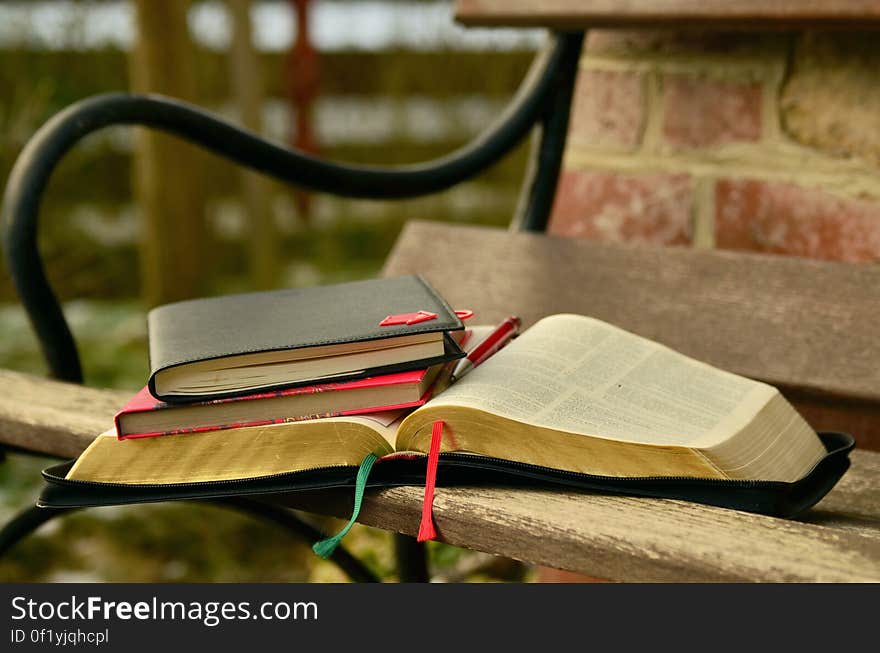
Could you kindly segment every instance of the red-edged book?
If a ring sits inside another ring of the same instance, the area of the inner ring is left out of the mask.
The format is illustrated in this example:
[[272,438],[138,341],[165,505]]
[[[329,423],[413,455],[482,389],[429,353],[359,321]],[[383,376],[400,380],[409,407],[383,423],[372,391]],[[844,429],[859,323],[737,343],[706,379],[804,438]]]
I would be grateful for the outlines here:
[[169,404],[153,398],[146,386],[133,397],[115,416],[117,435],[121,439],[180,434],[277,423],[343,415],[349,415],[420,406],[429,398],[432,385],[444,365],[437,365],[430,368],[383,375],[347,382],[321,384],[190,404]]

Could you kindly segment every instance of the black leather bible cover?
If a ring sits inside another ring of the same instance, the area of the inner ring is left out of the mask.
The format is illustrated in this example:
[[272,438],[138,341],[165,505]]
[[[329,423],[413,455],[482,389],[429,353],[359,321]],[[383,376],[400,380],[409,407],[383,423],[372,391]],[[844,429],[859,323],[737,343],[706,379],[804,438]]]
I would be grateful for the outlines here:
[[[154,377],[162,370],[195,362],[258,352],[304,348],[381,339],[428,332],[443,332],[464,329],[461,320],[432,287],[421,276],[404,276],[315,287],[277,290],[223,296],[178,302],[154,308],[148,315],[148,329],[151,370],[149,388],[154,397],[171,402],[204,400],[232,396],[236,393],[196,395],[157,394]],[[452,339],[445,338],[446,354],[440,357],[399,364],[342,377],[347,379],[419,368],[463,357],[464,353]],[[436,313],[436,319],[406,325],[379,326],[380,322],[389,315],[421,311]],[[265,390],[279,389],[309,382],[279,384]],[[248,394],[254,390],[243,390],[240,394]]]
[[[562,487],[622,495],[677,499],[749,512],[792,518],[803,513],[823,498],[850,467],[849,455],[855,444],[852,435],[836,432],[818,433],[828,453],[804,477],[794,482],[712,479],[680,477],[610,477],[570,472],[470,454],[444,453],[440,454],[437,482],[440,486],[471,485],[501,485],[519,487]],[[154,485],[130,485],[65,479],[75,460],[43,470],[45,485],[37,503],[40,507],[60,509],[166,501],[278,495],[294,492],[337,487],[354,487],[358,468],[353,466],[330,467],[248,479]],[[426,456],[416,455],[409,458],[394,457],[377,461],[370,475],[368,486],[423,485],[425,481]]]

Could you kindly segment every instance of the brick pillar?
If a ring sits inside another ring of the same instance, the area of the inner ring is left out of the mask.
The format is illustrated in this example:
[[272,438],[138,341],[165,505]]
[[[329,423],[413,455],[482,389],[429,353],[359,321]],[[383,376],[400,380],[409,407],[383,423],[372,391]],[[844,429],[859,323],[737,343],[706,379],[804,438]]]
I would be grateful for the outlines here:
[[568,147],[549,230],[553,233],[577,237],[667,245],[739,249],[849,261],[880,260],[880,94],[876,72],[880,67],[880,41],[872,34],[814,34],[678,33],[666,31],[593,31],[588,36],[574,98]]

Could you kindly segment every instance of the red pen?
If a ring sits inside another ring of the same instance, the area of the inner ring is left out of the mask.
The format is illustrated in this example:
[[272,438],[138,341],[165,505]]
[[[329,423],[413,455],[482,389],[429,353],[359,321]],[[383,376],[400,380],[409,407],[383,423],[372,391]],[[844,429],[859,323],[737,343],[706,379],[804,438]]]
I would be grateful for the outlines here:
[[453,380],[458,380],[469,370],[483,362],[517,335],[521,324],[521,319],[516,316],[510,316],[503,321],[481,342],[468,353],[466,358],[462,359],[452,374]]

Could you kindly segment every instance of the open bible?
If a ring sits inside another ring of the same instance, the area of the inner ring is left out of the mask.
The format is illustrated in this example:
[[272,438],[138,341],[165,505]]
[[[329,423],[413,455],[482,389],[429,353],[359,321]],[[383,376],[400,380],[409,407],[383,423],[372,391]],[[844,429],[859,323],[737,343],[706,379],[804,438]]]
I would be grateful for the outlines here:
[[444,421],[442,450],[603,477],[681,477],[792,482],[804,477],[828,452],[819,437],[775,388],[695,361],[664,346],[598,320],[576,315],[554,315],[539,321],[496,355],[412,412],[341,417],[122,442],[109,433],[98,437],[67,473],[69,479],[130,484],[162,484],[243,479],[327,467],[357,465],[369,452],[385,458],[400,452],[428,452],[433,422]]

